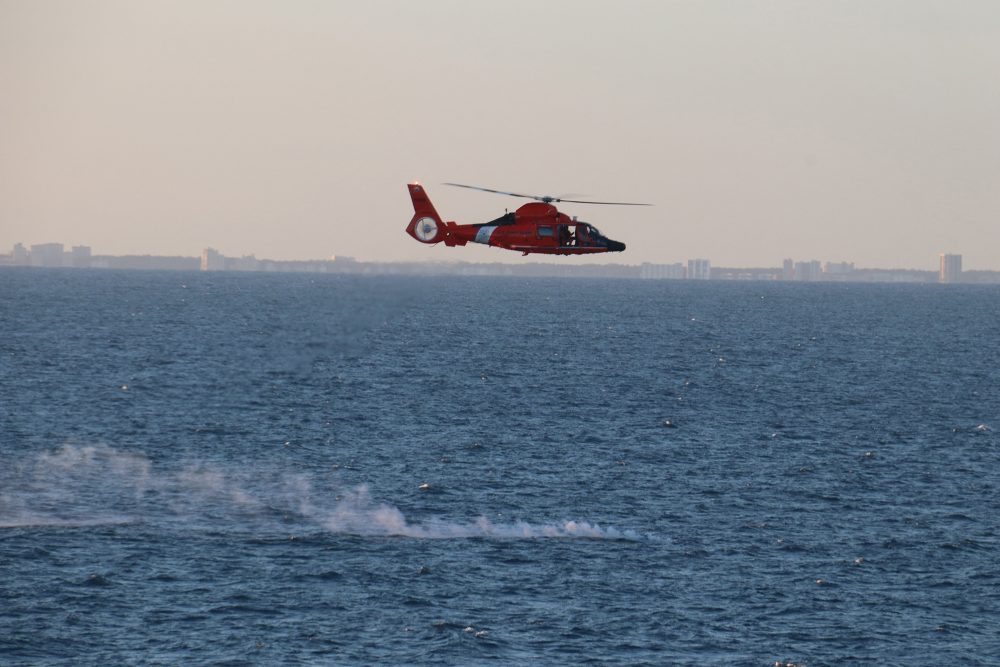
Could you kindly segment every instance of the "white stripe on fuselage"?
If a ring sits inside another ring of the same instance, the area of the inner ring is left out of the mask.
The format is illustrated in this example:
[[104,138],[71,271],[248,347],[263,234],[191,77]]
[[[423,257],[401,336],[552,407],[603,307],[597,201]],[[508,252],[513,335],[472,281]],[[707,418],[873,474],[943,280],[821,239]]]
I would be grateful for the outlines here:
[[493,232],[498,226],[484,226],[479,228],[474,239],[473,239],[475,243],[489,244],[490,238]]

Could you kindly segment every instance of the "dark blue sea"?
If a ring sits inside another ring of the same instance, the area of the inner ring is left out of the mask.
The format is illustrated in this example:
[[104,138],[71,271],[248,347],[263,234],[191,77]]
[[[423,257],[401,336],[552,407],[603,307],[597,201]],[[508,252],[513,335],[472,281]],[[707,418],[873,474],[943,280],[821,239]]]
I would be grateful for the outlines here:
[[988,286],[752,283],[616,280],[294,275],[10,269],[0,271],[0,665],[806,665],[998,665],[1000,657],[1000,289]]

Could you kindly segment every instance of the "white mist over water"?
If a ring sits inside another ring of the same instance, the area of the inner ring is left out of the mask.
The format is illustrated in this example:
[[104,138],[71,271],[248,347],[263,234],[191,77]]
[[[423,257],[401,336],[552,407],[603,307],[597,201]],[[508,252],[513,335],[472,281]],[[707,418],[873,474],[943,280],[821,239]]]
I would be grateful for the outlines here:
[[251,529],[280,518],[285,531],[290,520],[319,527],[334,534],[439,539],[488,538],[508,539],[573,538],[639,540],[639,534],[585,521],[493,523],[484,516],[465,523],[433,518],[412,524],[396,506],[374,500],[366,483],[333,495],[315,490],[310,475],[256,470],[240,474],[200,462],[187,462],[177,471],[157,472],[148,457],[103,446],[64,445],[59,449],[8,462],[0,473],[0,528],[57,527],[86,527],[144,522],[165,522],[180,527],[208,528],[221,522],[243,521]]
[[361,485],[343,496],[331,512],[318,514],[315,518],[331,532],[364,535],[381,535],[433,539],[486,537],[503,538],[584,538],[607,539],[640,539],[634,531],[622,531],[612,528],[604,528],[588,522],[566,521],[561,523],[535,524],[521,521],[510,524],[494,524],[482,515],[472,523],[457,523],[432,519],[422,524],[410,524],[400,510],[390,505],[376,503],[372,500],[367,485]]

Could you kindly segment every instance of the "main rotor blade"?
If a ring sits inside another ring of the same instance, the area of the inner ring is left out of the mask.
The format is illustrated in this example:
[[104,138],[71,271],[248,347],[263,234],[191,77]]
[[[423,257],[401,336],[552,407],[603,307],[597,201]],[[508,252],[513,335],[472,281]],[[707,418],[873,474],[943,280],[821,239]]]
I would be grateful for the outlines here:
[[444,183],[445,185],[464,188],[477,190],[510,196],[542,200],[543,198],[532,195],[522,194],[503,191],[476,186],[453,183]]
[[578,203],[608,205],[620,205],[643,206],[653,206],[653,204],[645,203],[623,202],[615,202],[595,201],[585,200],[563,199],[554,199],[551,201]]
[[504,195],[537,200],[547,203],[558,202],[581,203],[588,204],[611,205],[652,206],[654,204],[627,202],[612,202],[570,199],[548,196],[541,196],[509,192],[477,186],[468,185],[453,183],[444,183],[445,185],[482,191]]

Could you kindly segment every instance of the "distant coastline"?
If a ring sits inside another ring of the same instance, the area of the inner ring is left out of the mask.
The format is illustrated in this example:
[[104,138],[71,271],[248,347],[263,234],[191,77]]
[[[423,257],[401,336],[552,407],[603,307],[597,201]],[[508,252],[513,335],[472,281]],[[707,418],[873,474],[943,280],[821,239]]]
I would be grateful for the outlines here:
[[450,261],[370,262],[339,256],[328,259],[306,260],[279,260],[259,259],[253,256],[228,257],[211,248],[204,249],[201,256],[116,255],[93,255],[88,246],[76,246],[66,250],[62,244],[50,243],[25,247],[18,243],[10,254],[0,254],[0,267],[18,267],[123,270],[160,270],[222,272],[310,273],[372,275],[430,275],[605,278],[672,280],[915,283],[1000,284],[1000,271],[977,270],[961,271],[961,255],[941,255],[942,268],[938,271],[916,269],[856,268],[853,263],[785,260],[781,267],[713,267],[707,259],[689,260],[687,264],[591,264],[585,265],[532,262],[521,264]]

